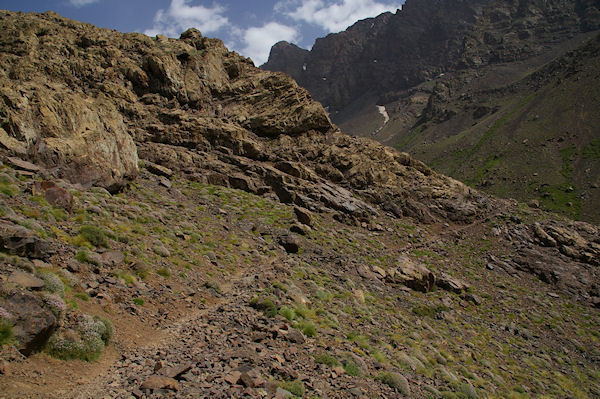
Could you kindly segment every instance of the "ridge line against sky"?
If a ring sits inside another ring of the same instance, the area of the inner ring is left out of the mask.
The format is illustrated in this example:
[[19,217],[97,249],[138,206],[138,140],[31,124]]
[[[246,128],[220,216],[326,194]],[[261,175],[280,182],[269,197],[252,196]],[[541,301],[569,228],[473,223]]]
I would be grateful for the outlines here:
[[310,49],[316,39],[329,33],[343,31],[358,20],[376,16],[387,11],[394,12],[402,6],[405,0],[267,0],[261,1],[227,0],[16,0],[2,0],[0,8],[14,11],[33,12],[55,11],[66,17],[125,32],[141,32],[151,36],[162,34],[172,37],[179,37],[180,33],[191,27],[199,29],[205,36],[221,38],[229,49],[251,58],[257,67],[267,61],[270,49],[276,42],[284,40]]

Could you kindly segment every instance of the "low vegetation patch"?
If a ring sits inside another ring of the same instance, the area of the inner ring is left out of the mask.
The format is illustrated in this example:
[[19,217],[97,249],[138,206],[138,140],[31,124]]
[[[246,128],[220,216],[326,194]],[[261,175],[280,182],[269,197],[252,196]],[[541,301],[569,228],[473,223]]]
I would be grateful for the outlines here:
[[320,364],[324,364],[330,367],[340,366],[340,362],[334,357],[328,354],[324,353],[323,354],[317,355],[313,358],[315,358],[315,362]]
[[0,347],[5,345],[9,345],[14,343],[14,335],[13,328],[12,324],[7,321],[3,320],[0,320]]
[[102,317],[96,316],[83,315],[82,319],[78,322],[75,329],[63,331],[52,336],[47,345],[47,352],[52,356],[63,360],[78,359],[88,361],[97,361],[103,350],[110,340],[113,333],[113,324],[107,319]]
[[289,392],[298,397],[303,397],[305,393],[305,389],[304,384],[302,381],[296,380],[292,380],[294,381],[283,381],[278,384],[281,388]]
[[93,225],[85,225],[80,228],[79,233],[82,237],[94,246],[99,247],[108,247],[108,241],[105,230]]

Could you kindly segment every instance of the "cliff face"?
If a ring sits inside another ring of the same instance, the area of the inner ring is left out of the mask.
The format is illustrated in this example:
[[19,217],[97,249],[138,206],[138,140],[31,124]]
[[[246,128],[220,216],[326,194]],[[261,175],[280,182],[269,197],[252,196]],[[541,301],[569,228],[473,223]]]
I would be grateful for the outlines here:
[[558,43],[575,34],[600,29],[600,16],[597,3],[590,1],[555,1],[547,2],[531,0],[514,2],[482,0],[451,1],[408,0],[401,10],[358,22],[343,32],[317,39],[311,51],[303,54],[297,51],[281,51],[285,47],[290,48],[290,44],[278,44],[263,69],[278,71],[284,65],[294,78],[334,114],[367,93],[376,95],[382,103],[396,92],[404,90],[449,71],[497,63],[512,62],[529,58],[546,51],[545,47]]
[[[597,1],[546,2],[530,1],[408,1],[401,11],[358,22],[346,31],[317,40],[312,50],[301,58],[298,52],[286,58],[285,52],[275,50],[263,69],[284,70],[277,66],[285,64],[288,72],[328,109],[333,120],[347,134],[370,137],[405,151],[433,166],[436,170],[498,195],[537,201],[546,209],[591,221],[598,222],[598,183],[593,175],[583,171],[597,168],[597,163],[582,155],[595,145],[595,135],[585,126],[592,126],[597,122],[593,113],[579,112],[581,123],[566,125],[582,107],[593,107],[594,100],[585,89],[576,89],[569,81],[586,79],[585,87],[599,87],[594,73],[581,73],[578,78],[573,73],[596,70],[597,60],[589,56],[577,56],[580,72],[565,67],[564,71],[552,70],[555,75],[562,73],[571,79],[558,78],[547,85],[562,85],[560,89],[544,90],[564,93],[564,104],[544,105],[537,99],[528,106],[526,112],[536,114],[539,126],[550,120],[555,129],[528,124],[524,119],[510,116],[521,102],[541,92],[541,82],[531,86],[528,74],[545,75],[542,69],[545,64],[561,57],[572,58],[567,52],[575,49],[600,28],[600,13]],[[490,138],[498,145],[512,143],[516,136],[528,143],[526,147],[515,145],[505,151],[478,144]],[[572,177],[560,178],[563,165],[561,153],[572,147],[574,155],[567,162],[575,171]],[[543,171],[524,165],[520,160],[533,158],[547,160]],[[510,123],[497,125],[493,135],[486,135],[497,119],[510,118]],[[550,153],[544,143],[547,139],[561,142]],[[575,188],[564,196],[559,186]],[[543,138],[535,132],[539,129],[547,130]],[[589,50],[582,50],[577,54],[589,54]]]
[[[437,172],[406,154],[369,139],[343,135],[331,122],[324,108],[286,74],[266,72],[192,28],[176,39],[114,32],[65,19],[54,13],[28,14],[0,12],[0,392],[9,397],[43,398],[152,397],[365,397],[476,397],[493,391],[501,396],[594,397],[600,393],[597,371],[600,294],[600,240],[597,226],[563,219],[513,201],[496,199]],[[445,113],[444,92],[440,86],[435,101],[425,102],[433,118]],[[303,53],[292,47],[279,45],[283,52]]]

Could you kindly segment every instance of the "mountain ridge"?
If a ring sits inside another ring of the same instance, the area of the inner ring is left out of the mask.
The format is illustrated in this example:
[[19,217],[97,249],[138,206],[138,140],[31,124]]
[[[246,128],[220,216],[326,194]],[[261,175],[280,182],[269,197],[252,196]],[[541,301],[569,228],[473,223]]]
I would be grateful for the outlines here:
[[[282,44],[263,68],[288,72],[326,106],[333,120],[348,134],[370,137],[408,152],[445,173],[478,188],[505,197],[513,197],[523,201],[536,200],[546,209],[597,223],[597,190],[589,187],[599,184],[583,172],[589,165],[578,171],[576,181],[558,178],[562,165],[561,149],[549,156],[540,142],[531,142],[527,150],[513,145],[511,152],[523,152],[521,159],[534,155],[549,160],[555,169],[511,168],[509,161],[503,161],[502,168],[509,175],[505,181],[498,171],[490,170],[487,159],[500,154],[481,147],[473,147],[472,170],[452,166],[465,161],[450,155],[458,147],[475,146],[469,138],[471,130],[481,137],[494,124],[487,121],[491,111],[503,114],[511,111],[507,105],[532,94],[536,89],[522,87],[517,93],[513,86],[550,62],[574,50],[598,34],[598,3],[573,1],[545,6],[533,1],[513,3],[499,1],[461,2],[444,1],[435,6],[433,2],[409,2],[402,11],[359,22],[347,31],[317,40],[315,47],[300,60],[299,53],[289,59],[306,66],[306,70],[286,64],[285,71],[275,65],[287,56],[281,51],[289,47]],[[572,160],[575,165],[590,163],[582,157],[585,145],[591,145],[595,136],[589,129],[577,127],[578,140],[568,140],[563,147],[576,146],[578,156]],[[509,130],[501,128],[497,135],[508,143],[513,130],[525,141],[532,127],[517,123]],[[546,108],[532,111],[544,119],[559,118]],[[569,200],[557,189],[559,185],[575,188]],[[390,119],[387,123],[376,107],[385,107]],[[589,96],[573,102],[593,104],[594,98]],[[593,116],[587,112],[585,125],[594,125]],[[534,187],[528,185],[534,172],[538,177]],[[567,84],[563,90],[575,90]],[[590,58],[588,70],[594,67]]]

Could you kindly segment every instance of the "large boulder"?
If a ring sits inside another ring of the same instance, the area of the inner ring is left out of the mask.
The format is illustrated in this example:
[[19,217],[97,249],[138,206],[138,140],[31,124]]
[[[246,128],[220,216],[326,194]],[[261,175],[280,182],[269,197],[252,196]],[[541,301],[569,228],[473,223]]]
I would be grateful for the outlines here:
[[423,292],[427,292],[434,288],[436,280],[435,275],[427,268],[422,264],[413,261],[406,257],[402,256],[398,259],[397,268],[388,270],[386,278],[387,281],[395,283],[400,283],[415,290]]
[[54,251],[49,242],[42,239],[33,232],[21,226],[5,221],[0,221],[0,250],[9,254],[18,256],[31,258],[44,259],[51,255]]
[[5,298],[0,299],[0,306],[7,310],[12,316],[14,323],[13,331],[18,344],[18,348],[21,353],[27,356],[40,350],[44,347],[57,325],[57,321],[52,312],[44,308],[42,300],[38,297],[30,292],[26,291],[14,291]]

